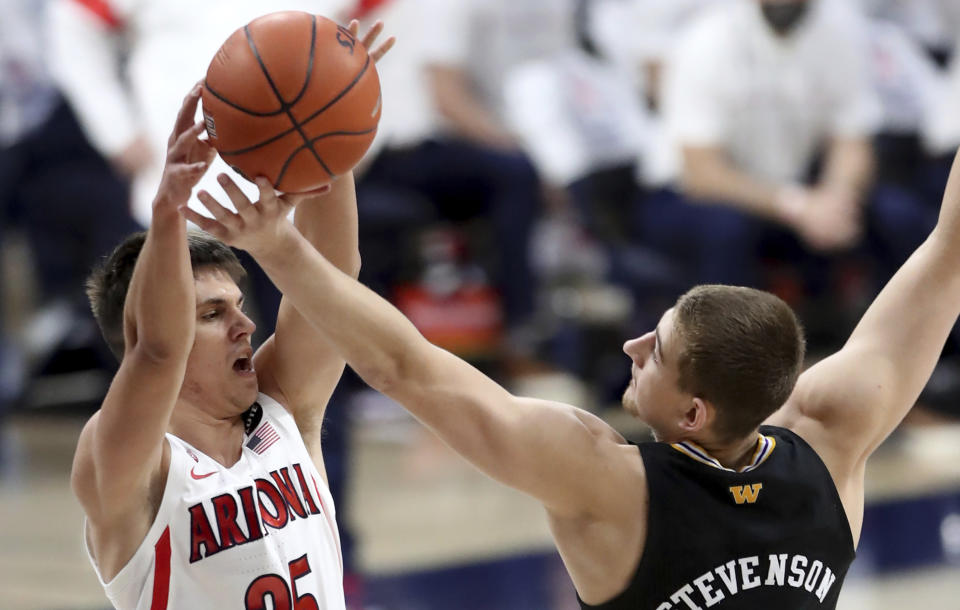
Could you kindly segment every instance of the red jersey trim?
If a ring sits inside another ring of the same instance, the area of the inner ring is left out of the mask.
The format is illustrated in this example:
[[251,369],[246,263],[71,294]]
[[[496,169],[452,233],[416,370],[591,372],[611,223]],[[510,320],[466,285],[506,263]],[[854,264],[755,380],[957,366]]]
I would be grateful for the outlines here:
[[168,525],[155,545],[155,555],[153,591],[151,610],[166,610],[168,605],[171,568],[171,551],[170,530]]
[[107,26],[114,29],[122,26],[122,21],[111,8],[105,0],[73,0],[78,4],[82,6],[102,21]]
[[359,0],[354,7],[349,16],[350,19],[361,19],[376,11],[384,5],[388,4],[391,0]]

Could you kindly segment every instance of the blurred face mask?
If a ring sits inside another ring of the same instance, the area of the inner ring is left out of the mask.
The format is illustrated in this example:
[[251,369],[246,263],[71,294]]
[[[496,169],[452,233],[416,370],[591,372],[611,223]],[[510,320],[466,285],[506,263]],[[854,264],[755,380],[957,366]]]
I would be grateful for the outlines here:
[[786,2],[774,2],[776,3],[765,2],[761,4],[761,10],[764,18],[767,23],[778,35],[785,36],[794,30],[806,14],[809,7],[809,2],[805,0],[794,0]]

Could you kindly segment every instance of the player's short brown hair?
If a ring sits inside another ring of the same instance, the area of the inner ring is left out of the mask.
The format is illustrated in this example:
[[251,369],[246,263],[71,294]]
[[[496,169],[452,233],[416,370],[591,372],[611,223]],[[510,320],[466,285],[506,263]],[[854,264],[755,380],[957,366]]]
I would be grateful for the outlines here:
[[[126,297],[135,265],[146,239],[146,231],[132,234],[116,247],[111,254],[93,269],[86,282],[86,291],[92,311],[104,339],[118,360],[122,360],[125,349],[123,327],[123,316]],[[193,273],[204,268],[215,268],[227,272],[238,285],[245,275],[245,271],[233,251],[224,243],[201,231],[188,231],[187,239]]]
[[784,301],[770,293],[750,288],[703,284],[692,289],[678,299],[674,312],[674,332],[680,346],[678,361],[680,389],[713,403],[718,411],[716,432],[725,440],[741,438],[756,428],[786,401],[793,389],[802,367],[805,351],[803,332],[794,312]]

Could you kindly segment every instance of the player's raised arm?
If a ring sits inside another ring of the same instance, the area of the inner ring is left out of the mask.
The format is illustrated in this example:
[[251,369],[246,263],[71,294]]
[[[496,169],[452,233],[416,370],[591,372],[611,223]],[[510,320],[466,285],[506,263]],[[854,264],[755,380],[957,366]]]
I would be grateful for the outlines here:
[[[283,216],[295,202],[274,196],[267,182],[261,181],[261,200],[255,207],[244,201],[238,190],[233,201],[239,213],[235,215],[205,196],[202,200],[217,220],[207,219],[184,207],[184,214],[221,240],[249,251],[295,307],[329,342],[367,383],[401,403],[456,450],[490,476],[536,497],[557,514],[582,514],[621,505],[629,487],[626,474],[609,470],[610,454],[626,449],[622,437],[597,418],[572,406],[538,400],[517,398],[464,361],[426,341],[396,308],[325,260]],[[624,481],[610,481],[622,475]]]
[[[164,175],[153,206],[152,222],[136,262],[121,311],[114,300],[116,311],[96,305],[110,301],[110,295],[92,296],[98,321],[123,358],[101,408],[82,431],[73,465],[72,485],[93,527],[112,524],[141,506],[152,475],[159,473],[163,437],[179,392],[194,336],[196,310],[194,280],[187,245],[185,221],[176,209],[187,202],[191,190],[212,161],[212,148],[198,137],[203,125],[193,120],[200,92],[198,85],[186,96],[170,139]],[[112,269],[101,269],[101,275],[117,272]],[[101,282],[101,288],[119,281]],[[122,343],[119,334],[122,315]]]
[[815,444],[832,470],[856,469],[894,429],[914,404],[932,372],[950,331],[960,314],[960,163],[956,158],[944,194],[938,224],[925,241],[904,264],[877,297],[840,351],[816,365],[802,375],[787,406],[774,416],[774,422],[798,427]]
[[[342,373],[344,362],[342,358],[313,326],[297,310],[285,296],[281,301],[275,334],[259,349],[255,357],[255,365],[261,380],[261,390],[275,397],[293,413],[311,451],[318,451],[319,432],[326,405]],[[301,233],[323,256],[344,273],[357,278],[360,267],[356,197],[353,173],[348,172],[314,195],[295,196],[302,203],[296,208],[294,223]],[[392,36],[374,49],[374,44],[383,30],[382,22],[376,22],[360,40],[358,33],[358,22],[352,21],[348,29],[369,52],[372,59],[377,62],[391,47],[395,40]],[[233,185],[227,181],[223,188],[232,189]]]

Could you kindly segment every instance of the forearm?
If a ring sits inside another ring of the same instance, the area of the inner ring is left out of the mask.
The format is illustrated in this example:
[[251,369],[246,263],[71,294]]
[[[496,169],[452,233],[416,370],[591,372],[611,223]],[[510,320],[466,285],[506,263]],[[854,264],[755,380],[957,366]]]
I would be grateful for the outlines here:
[[352,171],[334,181],[329,192],[314,199],[302,202],[295,210],[294,224],[300,232],[326,259],[343,272],[353,277],[357,277],[360,266],[360,258],[358,240],[358,223],[355,184]]
[[782,187],[760,181],[737,168],[726,159],[720,151],[713,149],[685,147],[683,151],[683,166],[681,178],[681,186],[685,194],[696,199],[722,202],[749,213],[777,221],[783,221],[783,211],[779,205],[778,196]]
[[155,210],[150,228],[133,273],[125,306],[125,326],[133,332],[133,337],[128,336],[127,350],[136,347],[154,359],[185,358],[192,346],[196,311],[194,279],[187,244],[185,222],[174,207],[165,206],[163,210]]
[[873,178],[874,166],[874,158],[872,149],[869,141],[863,138],[847,139],[837,138],[831,144],[821,185],[828,188],[835,188],[849,192],[860,199],[869,187]]

